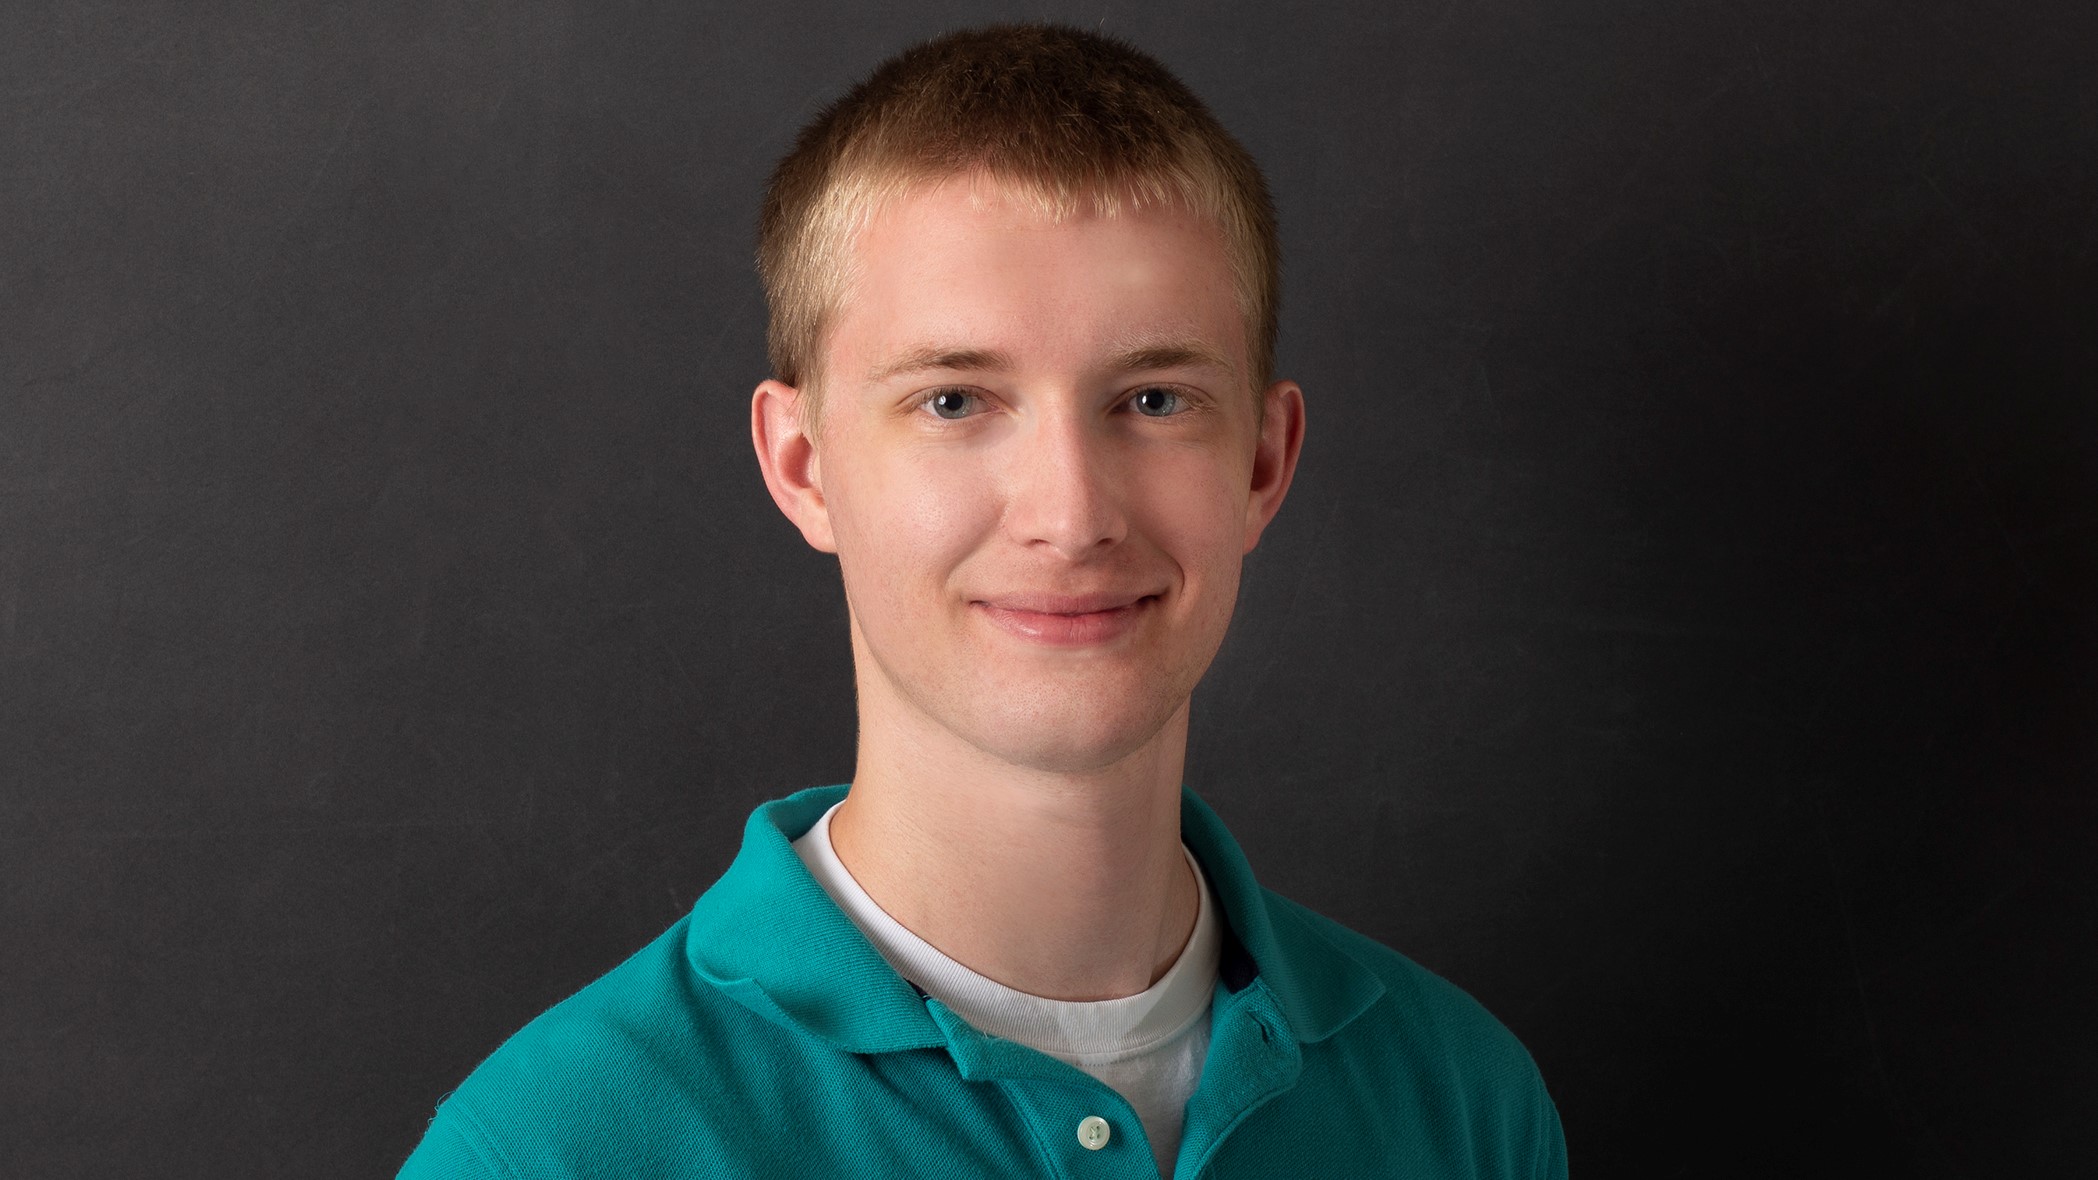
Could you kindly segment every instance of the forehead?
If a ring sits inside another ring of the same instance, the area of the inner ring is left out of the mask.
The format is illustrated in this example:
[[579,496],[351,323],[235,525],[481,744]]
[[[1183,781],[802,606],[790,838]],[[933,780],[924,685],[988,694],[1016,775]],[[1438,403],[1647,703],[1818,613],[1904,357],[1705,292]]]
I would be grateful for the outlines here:
[[871,209],[848,239],[839,301],[827,352],[838,376],[857,381],[888,352],[931,344],[993,348],[1055,364],[1142,341],[1184,340],[1204,345],[1244,372],[1248,340],[1224,233],[1214,221],[1175,203],[1084,200],[1059,204],[1035,192],[978,174],[966,174],[908,188]]

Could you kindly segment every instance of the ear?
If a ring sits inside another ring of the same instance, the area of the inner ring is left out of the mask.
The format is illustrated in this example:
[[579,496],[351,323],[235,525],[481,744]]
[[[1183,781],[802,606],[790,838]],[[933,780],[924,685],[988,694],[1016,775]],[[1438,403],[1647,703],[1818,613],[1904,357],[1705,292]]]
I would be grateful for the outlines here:
[[1305,430],[1305,410],[1302,389],[1292,381],[1277,381],[1263,392],[1262,411],[1251,474],[1244,551],[1250,552],[1283,503],[1297,466]]
[[756,387],[752,401],[751,418],[752,440],[766,485],[777,505],[815,550],[836,554],[837,547],[821,482],[820,464],[811,423],[804,423],[802,391],[775,380],[766,380]]

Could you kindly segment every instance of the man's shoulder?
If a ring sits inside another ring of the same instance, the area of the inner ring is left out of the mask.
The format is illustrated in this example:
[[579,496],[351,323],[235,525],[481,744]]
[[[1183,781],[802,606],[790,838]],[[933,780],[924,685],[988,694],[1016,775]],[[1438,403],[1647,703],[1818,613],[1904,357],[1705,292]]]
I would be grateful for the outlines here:
[[1388,945],[1288,897],[1264,888],[1263,892],[1275,921],[1292,923],[1303,933],[1316,936],[1350,959],[1372,971],[1387,990],[1380,1004],[1396,1005],[1441,1028],[1512,1038],[1505,1026],[1464,989]]
[[[1494,1121],[1542,1124],[1551,1108],[1536,1063],[1511,1030],[1461,987],[1383,943],[1259,883],[1220,816],[1191,791],[1183,791],[1183,829],[1216,885],[1246,953],[1303,1043],[1308,1075],[1337,1087],[1411,1096],[1412,1110],[1463,1109]],[[1231,964],[1228,955],[1223,982],[1234,993],[1244,966]]]
[[1274,922],[1294,927],[1299,937],[1314,937],[1375,975],[1384,990],[1371,1007],[1378,1026],[1396,1028],[1415,1049],[1430,1041],[1443,1050],[1437,1057],[1506,1062],[1534,1071],[1528,1052],[1507,1026],[1464,989],[1384,943],[1272,890],[1262,889]]
[[[424,1142],[402,1172],[402,1176],[563,1174],[588,1155],[591,1171],[608,1175],[655,1160],[610,1158],[630,1149],[649,1154],[678,1139],[673,1126],[658,1134],[636,1123],[683,1122],[689,1128],[738,1105],[729,1089],[740,1074],[732,1059],[768,1051],[765,1023],[718,991],[697,982],[685,958],[688,919],[682,919],[626,960],[530,1021],[500,1045],[441,1103]],[[605,1134],[613,1126],[630,1133]]]
[[[1448,1156],[1481,1162],[1480,1174],[1541,1177],[1565,1176],[1564,1140],[1556,1110],[1533,1057],[1509,1028],[1463,988],[1383,943],[1288,898],[1262,890],[1279,942],[1319,947],[1367,972],[1381,987],[1366,994],[1356,1013],[1328,1036],[1305,1046],[1306,1075],[1290,1108],[1309,1121],[1332,1116],[1345,1125],[1378,1127],[1393,1140],[1379,1147],[1383,1157],[1425,1160],[1444,1139]],[[1321,1108],[1316,1112],[1303,1112],[1305,1101]]]
[[694,1020],[693,1002],[706,1002],[687,984],[689,973],[682,965],[687,919],[682,919],[616,966],[527,1023],[499,1047],[469,1079],[469,1086],[486,1074],[508,1072],[541,1077],[550,1069],[588,1071],[608,1056],[624,1057],[651,1044],[688,1040]]

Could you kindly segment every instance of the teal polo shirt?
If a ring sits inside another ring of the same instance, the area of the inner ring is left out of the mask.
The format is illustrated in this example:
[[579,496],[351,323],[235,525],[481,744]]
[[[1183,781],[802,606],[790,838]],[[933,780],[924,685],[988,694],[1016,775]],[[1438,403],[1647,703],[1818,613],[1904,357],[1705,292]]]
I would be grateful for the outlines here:
[[[511,1037],[443,1101],[401,1177],[1054,1177],[1154,1180],[1158,1172],[1138,1118],[1118,1093],[1080,1070],[1019,1044],[982,1034],[894,971],[806,870],[790,844],[846,792],[838,786],[805,790],[756,809],[732,866],[666,934]],[[1183,838],[1206,872],[1227,923],[1207,1060],[1187,1112],[1175,1176],[1194,1177],[1565,1177],[1561,1125],[1534,1063],[1516,1038],[1463,991],[1392,951],[1261,887],[1220,819],[1190,792],[1182,791]]]

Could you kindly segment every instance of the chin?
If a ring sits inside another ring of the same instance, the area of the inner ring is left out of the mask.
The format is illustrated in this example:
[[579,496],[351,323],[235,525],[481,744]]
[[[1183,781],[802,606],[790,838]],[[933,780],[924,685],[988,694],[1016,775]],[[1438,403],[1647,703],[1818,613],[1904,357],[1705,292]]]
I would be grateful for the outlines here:
[[976,746],[1004,761],[1046,773],[1083,774],[1101,772],[1139,753],[1157,736],[1178,709],[1160,704],[1147,709],[1119,711],[1103,716],[1096,701],[1073,701],[1069,710],[1040,709],[971,718]]

